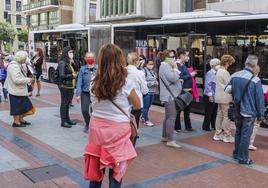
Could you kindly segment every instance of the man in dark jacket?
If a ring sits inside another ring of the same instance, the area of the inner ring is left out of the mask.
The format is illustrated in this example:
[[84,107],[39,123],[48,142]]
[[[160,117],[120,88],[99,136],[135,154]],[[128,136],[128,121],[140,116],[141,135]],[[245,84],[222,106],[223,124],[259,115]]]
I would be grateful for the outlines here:
[[[186,52],[184,48],[178,48],[177,51],[177,58],[178,58],[176,62],[178,67],[178,69],[180,72],[180,78],[184,84],[182,85],[183,91],[192,92],[192,77],[196,75],[196,72],[194,71],[191,73],[190,74],[185,64],[186,56]],[[192,129],[190,117],[191,108],[191,104],[185,108],[184,111],[184,119],[185,127],[186,131],[192,131],[195,129]],[[181,132],[180,111],[177,114],[175,125],[175,131],[179,133],[180,132]]]
[[225,91],[232,94],[235,106],[238,106],[235,115],[236,134],[235,135],[235,148],[233,152],[233,158],[238,160],[239,164],[244,164],[249,165],[253,163],[253,161],[249,159],[248,154],[249,156],[248,150],[251,136],[256,118],[257,120],[257,124],[264,119],[265,106],[264,99],[264,95],[261,80],[253,75],[253,73],[257,66],[258,62],[258,57],[254,55],[249,55],[245,63],[245,69],[237,72],[232,75],[230,81],[225,89]]
[[76,76],[77,76],[73,68],[70,63],[72,60],[74,56],[73,51],[70,47],[65,47],[62,54],[61,59],[58,66],[59,82],[59,87],[61,95],[61,104],[60,109],[61,121],[61,125],[62,127],[71,128],[73,124],[74,126],[76,123],[70,120],[69,113],[69,107],[71,103],[74,94],[75,80]]

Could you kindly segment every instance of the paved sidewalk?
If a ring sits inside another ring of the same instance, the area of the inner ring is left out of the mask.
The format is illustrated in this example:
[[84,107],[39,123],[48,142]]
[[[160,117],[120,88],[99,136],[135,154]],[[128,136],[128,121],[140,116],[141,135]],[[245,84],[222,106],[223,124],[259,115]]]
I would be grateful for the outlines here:
[[[146,127],[142,124],[139,131],[140,135],[137,145],[138,158],[132,163],[126,175],[123,180],[123,187],[132,188],[154,187],[173,188],[177,187],[188,188],[210,187],[221,188],[230,188],[234,187],[239,188],[261,188],[268,187],[268,129],[261,129],[256,139],[256,144],[258,150],[250,153],[251,158],[257,163],[249,167],[239,165],[230,157],[233,149],[233,144],[228,144],[221,142],[212,141],[213,133],[204,132],[200,129],[203,118],[201,115],[191,114],[192,123],[196,131],[192,133],[182,133],[178,134],[174,133],[177,143],[184,147],[181,149],[175,149],[167,147],[160,142],[164,112],[162,107],[153,106],[150,113],[151,120],[157,125],[153,127]],[[70,129],[60,128],[59,107],[60,101],[59,92],[56,86],[48,83],[42,83],[43,87],[41,97],[31,97],[32,101],[37,108],[37,114],[26,119],[32,123],[32,125],[24,128],[11,128],[12,117],[9,116],[9,103],[0,103],[0,180],[1,188],[40,188],[51,188],[88,187],[88,182],[83,180],[83,150],[87,142],[87,134],[83,133],[83,120],[80,110],[80,105],[73,101],[76,107],[71,108],[71,117],[79,123]],[[52,178],[42,181],[34,183],[22,173],[22,170],[43,167],[56,164],[63,168],[67,174],[63,176]],[[108,188],[108,180],[105,176],[104,183],[104,187]]]

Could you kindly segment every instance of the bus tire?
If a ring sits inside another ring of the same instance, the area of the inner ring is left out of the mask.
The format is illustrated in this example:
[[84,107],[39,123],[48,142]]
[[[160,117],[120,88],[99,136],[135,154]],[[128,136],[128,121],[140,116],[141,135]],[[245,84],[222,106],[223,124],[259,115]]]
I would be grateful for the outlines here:
[[54,68],[50,68],[49,71],[49,75],[48,73],[49,77],[49,81],[50,83],[54,83],[55,81],[55,69]]

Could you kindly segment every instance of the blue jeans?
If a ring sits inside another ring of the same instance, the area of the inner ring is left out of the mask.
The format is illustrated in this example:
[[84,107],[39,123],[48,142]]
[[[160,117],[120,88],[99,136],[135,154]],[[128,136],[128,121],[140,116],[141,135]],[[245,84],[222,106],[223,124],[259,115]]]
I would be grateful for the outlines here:
[[[121,182],[117,182],[113,177],[113,170],[111,169],[109,169],[109,188],[121,188]],[[95,181],[91,181],[89,185],[89,188],[101,188],[102,182],[103,181],[99,182]]]
[[235,137],[235,148],[233,152],[233,156],[236,160],[237,158],[239,162],[247,162],[249,159],[248,155],[249,155],[248,149],[250,142],[250,138],[253,130],[254,124],[256,118],[250,117],[241,117],[235,119],[236,130]]
[[149,119],[148,115],[149,109],[154,99],[154,94],[147,94],[143,96],[143,106],[142,115],[145,121],[148,121]]
[[[0,80],[1,85],[2,83],[2,88],[4,100],[5,99],[9,98],[8,97],[8,93],[7,89],[4,88],[4,86],[5,80]],[[1,100],[1,94],[0,96],[0,102]]]

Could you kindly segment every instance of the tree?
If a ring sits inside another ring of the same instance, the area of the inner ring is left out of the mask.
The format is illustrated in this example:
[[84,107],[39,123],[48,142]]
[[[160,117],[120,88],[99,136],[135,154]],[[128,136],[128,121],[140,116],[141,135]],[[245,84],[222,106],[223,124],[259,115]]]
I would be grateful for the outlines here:
[[28,30],[24,29],[22,30],[20,30],[17,35],[19,41],[26,43],[28,42]]
[[0,48],[1,50],[1,46],[5,40],[5,42],[10,42],[14,40],[16,36],[17,32],[14,26],[7,22],[0,22]]

